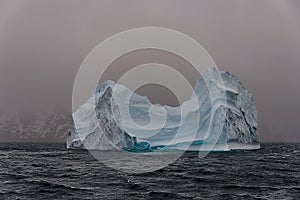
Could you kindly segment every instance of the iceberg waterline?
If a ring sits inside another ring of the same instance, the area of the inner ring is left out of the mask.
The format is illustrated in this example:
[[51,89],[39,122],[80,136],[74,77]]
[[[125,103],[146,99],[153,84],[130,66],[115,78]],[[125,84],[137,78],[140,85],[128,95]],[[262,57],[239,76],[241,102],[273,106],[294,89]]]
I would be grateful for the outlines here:
[[[149,151],[162,149],[167,150],[199,150],[202,146],[213,144],[217,150],[221,150],[251,148],[259,148],[259,142],[257,134],[257,113],[252,96],[242,85],[240,81],[234,76],[227,72],[220,72],[214,68],[210,68],[199,78],[194,89],[194,93],[191,98],[179,107],[159,106],[153,106],[148,99],[133,92],[124,86],[115,83],[111,81],[107,81],[97,87],[96,92],[77,111],[73,113],[73,122],[68,135],[67,142],[67,148],[82,148],[98,150],[116,150],[139,151]],[[219,78],[220,75],[223,81],[221,85]]]

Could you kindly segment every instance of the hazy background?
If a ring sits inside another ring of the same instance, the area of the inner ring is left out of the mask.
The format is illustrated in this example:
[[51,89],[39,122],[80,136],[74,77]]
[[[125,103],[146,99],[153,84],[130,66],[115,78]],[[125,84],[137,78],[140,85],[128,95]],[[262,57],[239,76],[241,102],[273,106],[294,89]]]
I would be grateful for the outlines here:
[[[263,142],[300,142],[299,114],[300,108],[300,84],[298,80],[300,73],[300,0],[194,0],[186,1],[172,0],[168,1],[154,0],[149,1],[135,0],[114,1],[110,0],[43,0],[0,0],[0,113],[9,113],[13,111],[55,110],[69,115],[71,111],[71,97],[74,78],[81,63],[86,56],[97,44],[113,34],[132,28],[148,26],[156,26],[174,29],[189,35],[203,45],[213,58],[220,69],[229,71],[238,76],[247,89],[253,93],[259,116],[259,134]],[[193,82],[198,78],[191,66],[181,59],[171,54],[158,51],[144,51],[132,53],[116,61],[105,74],[104,79],[111,79],[115,80],[134,65],[150,62],[158,62],[169,65],[179,70]],[[172,94],[164,89],[156,86],[146,86],[139,91],[149,96],[153,102],[157,103],[175,105],[177,101],[170,101]]]

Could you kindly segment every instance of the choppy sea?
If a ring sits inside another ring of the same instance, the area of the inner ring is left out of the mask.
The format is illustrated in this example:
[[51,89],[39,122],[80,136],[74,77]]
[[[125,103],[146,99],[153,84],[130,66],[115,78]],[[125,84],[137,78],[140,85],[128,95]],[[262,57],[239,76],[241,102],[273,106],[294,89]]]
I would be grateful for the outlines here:
[[300,144],[262,144],[260,150],[250,151],[212,152],[203,159],[199,159],[196,152],[187,152],[174,163],[158,171],[139,174],[129,174],[109,168],[97,160],[87,150],[67,150],[64,144],[14,144],[2,143],[0,147],[0,199],[123,199],[252,199],[300,199]]

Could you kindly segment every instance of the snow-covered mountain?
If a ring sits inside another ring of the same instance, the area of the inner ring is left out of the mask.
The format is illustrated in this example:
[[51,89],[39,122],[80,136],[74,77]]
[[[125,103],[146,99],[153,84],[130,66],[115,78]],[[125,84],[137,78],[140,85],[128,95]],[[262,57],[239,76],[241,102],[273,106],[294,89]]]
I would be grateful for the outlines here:
[[8,142],[12,141],[19,142],[60,142],[64,141],[68,132],[70,125],[70,118],[72,118],[67,115],[59,112],[49,111],[45,112],[36,112],[32,113],[30,112],[21,113],[17,112],[13,113],[1,113],[0,118],[0,142]]
[[227,72],[221,72],[221,74],[214,68],[210,68],[200,77],[195,86],[194,93],[191,98],[179,107],[159,106],[153,106],[148,99],[133,92],[121,85],[108,81],[97,87],[96,92],[92,97],[73,114],[73,124],[71,130],[68,135],[67,145],[70,149],[74,147],[103,150],[112,150],[119,149],[132,150],[167,149],[188,149],[199,150],[200,147],[212,145],[215,149],[226,150],[230,149],[257,148],[259,147],[258,137],[256,133],[257,127],[257,112],[251,95],[242,85],[236,77]]

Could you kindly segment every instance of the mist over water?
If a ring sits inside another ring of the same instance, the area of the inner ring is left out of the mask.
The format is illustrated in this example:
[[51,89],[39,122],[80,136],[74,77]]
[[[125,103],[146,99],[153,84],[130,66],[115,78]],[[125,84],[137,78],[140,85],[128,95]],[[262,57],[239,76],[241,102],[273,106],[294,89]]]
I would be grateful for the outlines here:
[[[300,112],[300,96],[298,91],[299,85],[298,81],[300,57],[300,32],[299,11],[300,5],[298,0],[236,1],[238,0],[216,1],[207,0],[186,2],[177,0],[173,1],[129,1],[125,0],[121,2],[92,1],[88,3],[76,0],[56,1],[39,1],[35,0],[25,1],[0,1],[0,109],[9,112],[13,110],[39,110],[59,107],[70,116],[72,88],[76,73],[80,65],[89,52],[99,43],[112,35],[128,29],[149,26],[164,27],[180,31],[190,36],[202,44],[213,58],[220,69],[228,71],[236,75],[253,95],[259,112],[259,133],[263,141],[289,142],[300,141],[299,134],[300,128],[297,120]],[[104,78],[113,80],[136,65],[151,62],[159,62],[178,69],[193,80],[199,77],[189,64],[173,56],[149,52],[143,53],[135,53],[128,55],[112,64]],[[148,88],[146,94],[154,98],[154,102],[177,104],[163,100],[159,94],[155,96],[155,88]]]

